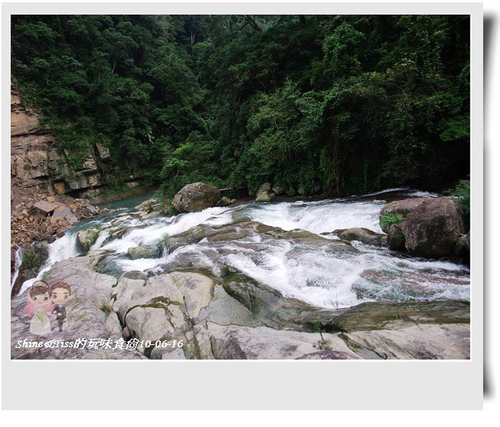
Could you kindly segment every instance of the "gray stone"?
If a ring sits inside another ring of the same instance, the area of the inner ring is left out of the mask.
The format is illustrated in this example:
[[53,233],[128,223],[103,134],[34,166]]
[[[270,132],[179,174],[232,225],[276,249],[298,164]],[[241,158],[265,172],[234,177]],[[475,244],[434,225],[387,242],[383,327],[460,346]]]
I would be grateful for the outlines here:
[[382,207],[380,214],[380,225],[384,233],[388,233],[391,223],[384,221],[384,216],[393,216],[399,215],[405,217],[429,198],[410,198],[391,202]]
[[419,256],[431,258],[438,258],[453,255],[457,239],[466,232],[465,228],[463,214],[461,207],[455,200],[446,198],[440,198],[438,199],[429,199],[420,205],[407,216],[401,225],[401,229],[405,238],[405,246],[409,253],[415,256]]
[[449,324],[445,325],[431,324],[409,326],[403,329],[391,329],[367,331],[359,331],[342,335],[347,345],[357,354],[367,359],[396,359],[403,360],[426,359],[470,359],[470,326],[465,324]]
[[78,218],[72,213],[71,209],[65,206],[60,206],[54,210],[50,219],[51,223],[55,223],[59,220],[66,221],[70,224],[74,224],[74,223],[78,222]]
[[257,192],[255,201],[258,202],[269,202],[273,200],[275,196],[275,195],[271,190],[271,183],[267,182],[263,184],[262,185]]
[[101,229],[97,227],[92,227],[81,231],[77,233],[77,243],[81,249],[83,249],[86,253],[96,241],[99,236]]
[[199,182],[197,183],[189,184],[183,187],[174,197],[172,204],[175,209],[179,212],[193,212],[200,211],[207,208],[216,206],[217,203],[220,199],[220,191],[216,188],[210,185]]
[[226,196],[224,196],[217,202],[217,206],[224,207],[229,205],[234,202]]
[[60,204],[56,203],[52,203],[48,201],[42,200],[38,202],[37,202],[32,206],[39,211],[44,215],[47,216],[60,206]]
[[[77,338],[110,340],[134,339],[151,344],[137,349],[45,349],[39,352],[15,348],[14,343],[29,334],[29,319],[23,312],[26,294],[12,298],[12,353],[14,358],[119,359],[251,359],[269,360],[296,359],[323,360],[348,359],[466,359],[470,357],[470,306],[467,302],[445,301],[413,303],[365,303],[354,307],[334,310],[315,307],[293,298],[284,297],[280,292],[226,266],[219,266],[219,274],[198,267],[190,271],[175,270],[150,277],[139,271],[126,272],[118,280],[110,275],[100,274],[95,271],[109,253],[104,251],[93,251],[86,255],[63,261],[53,266],[47,277],[49,283],[62,280],[70,284],[73,298],[67,305],[68,320],[60,337],[69,340]],[[351,246],[343,242],[323,238],[301,230],[286,231],[243,219],[237,226],[245,231],[241,236],[260,233],[263,240],[287,238],[299,247],[316,246],[326,250],[334,243]],[[193,232],[197,239],[203,238],[216,248],[226,235],[236,234],[233,226],[197,227]],[[238,240],[230,250],[238,251]],[[213,250],[213,261],[217,260],[217,250]],[[288,256],[296,256],[293,248]],[[259,243],[251,243],[259,250]]]
[[246,327],[223,327],[208,322],[208,330],[212,338],[212,346],[214,358],[219,359],[263,359],[270,360],[303,359],[315,354],[322,349],[326,349],[334,355],[342,353],[345,359],[361,359],[335,334],[324,334],[323,342],[319,334],[280,330],[263,327],[250,328]]
[[97,142],[96,146],[99,158],[103,161],[108,161],[111,159],[109,149],[101,144]]
[[160,256],[160,251],[158,245],[142,245],[144,246],[132,247],[128,249],[128,254],[132,259],[151,258],[156,258]]
[[418,256],[430,258],[440,258],[454,255],[457,241],[465,232],[463,212],[459,204],[454,199],[441,197],[443,198],[425,198],[407,199],[390,203],[382,208],[380,215],[382,229],[388,234],[388,243],[390,248],[399,250],[404,242],[404,246],[407,252],[414,256]]
[[[135,350],[123,348],[115,345],[120,337],[119,330],[119,324],[115,315],[108,311],[107,305],[116,281],[114,277],[97,273],[93,270],[102,258],[106,256],[106,251],[91,252],[86,256],[65,260],[54,265],[45,279],[49,285],[61,281],[68,283],[71,288],[72,299],[65,305],[67,316],[62,332],[58,331],[58,326],[54,319],[50,319],[52,330],[46,341],[53,339],[80,345],[61,347],[45,347],[39,350],[35,350],[31,348],[16,348],[15,344],[20,340],[35,340],[29,331],[30,318],[22,311],[26,304],[27,292],[21,294],[12,299],[12,310],[11,314],[12,326],[12,358],[28,359],[141,359],[145,357]],[[100,340],[108,345],[100,345]],[[96,345],[89,345],[94,341]]]
[[284,193],[285,191],[284,187],[280,186],[273,186],[272,190],[276,195],[280,195]]
[[377,233],[365,228],[352,228],[348,229],[336,230],[332,233],[344,240],[351,241],[361,241],[362,243],[379,246],[385,246],[387,242],[387,236],[382,234]]

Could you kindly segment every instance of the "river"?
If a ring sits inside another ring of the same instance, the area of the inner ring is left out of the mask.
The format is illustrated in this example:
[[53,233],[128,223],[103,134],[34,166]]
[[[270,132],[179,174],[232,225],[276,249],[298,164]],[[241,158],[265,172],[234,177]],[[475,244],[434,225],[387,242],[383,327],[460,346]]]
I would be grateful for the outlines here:
[[[118,276],[127,271],[139,270],[151,275],[166,271],[182,257],[196,259],[198,264],[217,273],[222,265],[235,269],[280,291],[283,295],[296,298],[319,307],[336,308],[352,306],[368,301],[395,301],[470,300],[470,273],[468,267],[451,262],[411,257],[391,251],[387,248],[351,242],[357,251],[338,252],[301,244],[289,239],[263,239],[260,234],[254,233],[236,241],[210,242],[206,238],[194,244],[183,245],[170,252],[164,251],[160,257],[133,260],[127,255],[128,248],[155,244],[167,236],[174,237],[197,226],[218,227],[236,224],[244,218],[286,230],[302,229],[326,239],[339,240],[331,232],[337,229],[361,227],[380,233],[379,214],[381,207],[385,204],[384,193],[378,193],[366,198],[333,199],[309,202],[276,202],[263,204],[251,203],[239,206],[210,208],[196,213],[181,214],[174,217],[164,216],[141,220],[134,213],[134,207],[140,200],[129,201],[125,204],[115,205],[109,214],[82,223],[49,246],[49,258],[37,277],[42,277],[56,262],[81,255],[76,243],[78,232],[89,227],[98,227],[102,230],[90,250],[107,250],[111,253],[102,272]],[[110,240],[110,233],[118,228],[125,230],[121,237]],[[411,192],[412,196],[436,196],[429,193]],[[33,281],[28,281],[23,286],[23,292]]]

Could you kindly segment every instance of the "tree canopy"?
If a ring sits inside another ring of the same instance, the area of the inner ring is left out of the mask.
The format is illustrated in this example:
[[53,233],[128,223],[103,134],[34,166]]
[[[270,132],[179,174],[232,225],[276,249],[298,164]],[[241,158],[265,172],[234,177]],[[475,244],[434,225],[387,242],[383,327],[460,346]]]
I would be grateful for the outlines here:
[[449,187],[470,174],[469,106],[470,17],[455,15],[294,16],[206,15],[144,16],[122,15],[17,15],[12,17],[12,74],[25,100],[40,110],[46,126],[54,130],[71,163],[76,166],[99,144],[109,149],[112,165],[101,165],[110,182],[119,182],[133,171],[148,183],[161,184],[169,196],[189,182],[202,181],[225,187],[244,187],[254,192],[264,181],[309,194],[342,195],[359,194],[404,184],[434,191]]

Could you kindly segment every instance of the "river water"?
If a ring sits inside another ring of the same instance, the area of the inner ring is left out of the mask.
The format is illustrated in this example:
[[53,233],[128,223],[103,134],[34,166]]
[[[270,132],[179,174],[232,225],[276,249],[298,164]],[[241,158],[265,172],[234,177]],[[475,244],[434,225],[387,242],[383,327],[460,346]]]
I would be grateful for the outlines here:
[[[80,255],[76,242],[77,233],[85,228],[98,226],[103,228],[91,250],[107,250],[111,252],[104,272],[119,277],[123,272],[137,270],[150,274],[156,274],[166,271],[182,257],[196,258],[199,265],[218,273],[221,265],[232,267],[263,283],[277,289],[286,296],[297,298],[318,307],[337,308],[351,306],[368,301],[395,301],[470,300],[470,272],[466,266],[448,262],[411,257],[379,247],[352,242],[357,251],[337,252],[300,244],[286,239],[265,240],[258,234],[251,235],[242,240],[211,243],[205,239],[195,244],[187,244],[157,258],[132,260],[127,254],[128,248],[157,243],[167,235],[174,237],[198,225],[215,226],[229,225],[245,218],[285,230],[301,229],[332,240],[338,240],[331,232],[337,229],[361,227],[380,233],[379,211],[386,202],[380,192],[380,199],[375,195],[365,199],[334,199],[311,202],[281,202],[261,204],[254,203],[233,207],[216,207],[195,213],[181,214],[174,217],[158,217],[140,221],[134,214],[134,202],[118,207],[106,216],[81,223],[65,236],[55,241],[49,248],[49,259],[40,272],[40,278],[55,262]],[[119,227],[126,231],[121,238],[109,240],[110,231]],[[413,196],[434,196],[433,194],[413,192]],[[27,281],[23,287],[23,291],[33,282]]]

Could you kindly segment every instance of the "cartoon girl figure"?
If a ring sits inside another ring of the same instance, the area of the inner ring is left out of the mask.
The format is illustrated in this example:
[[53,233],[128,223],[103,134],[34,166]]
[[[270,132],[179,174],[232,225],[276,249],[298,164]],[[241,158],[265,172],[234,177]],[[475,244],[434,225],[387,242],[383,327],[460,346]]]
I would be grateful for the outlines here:
[[44,280],[37,280],[31,287],[27,304],[23,311],[28,314],[28,316],[32,317],[30,324],[30,332],[37,336],[47,335],[51,330],[50,321],[48,315],[53,309],[53,305],[49,298],[49,286]]

